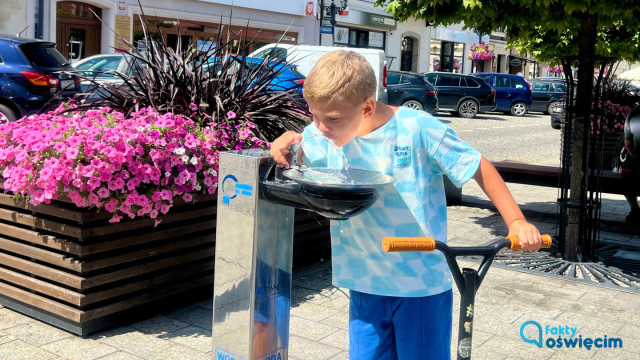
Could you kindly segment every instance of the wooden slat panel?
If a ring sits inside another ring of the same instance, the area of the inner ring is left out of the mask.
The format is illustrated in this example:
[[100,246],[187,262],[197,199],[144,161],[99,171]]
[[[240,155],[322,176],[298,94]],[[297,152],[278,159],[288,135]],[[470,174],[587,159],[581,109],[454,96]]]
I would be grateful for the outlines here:
[[73,210],[75,209],[64,208],[50,204],[41,204],[37,206],[32,205],[29,203],[23,203],[16,200],[10,195],[0,192],[0,205],[4,205],[29,211],[33,211],[78,222],[82,220],[82,213],[79,209]]
[[0,219],[2,220],[14,222],[22,225],[29,226],[77,238],[81,236],[81,229],[77,227],[49,220],[11,210],[0,208]]
[[208,229],[210,229],[215,236],[215,226],[216,222],[215,219],[192,224],[164,229],[160,231],[156,231],[150,230],[150,232],[140,235],[121,237],[93,244],[88,244],[80,246],[80,255],[83,256],[102,252],[146,243],[173,237],[185,235]]
[[79,268],[82,273],[137,260],[155,256],[162,254],[169,254],[178,250],[197,246],[208,243],[214,244],[214,234],[191,237],[187,240],[176,240],[160,246],[133,251],[124,252],[123,254],[111,257],[81,262]]
[[140,275],[165,268],[201,259],[215,255],[215,248],[213,247],[198,250],[193,252],[178,256],[167,257],[162,259],[145,264],[131,267],[116,271],[87,278],[82,282],[81,289],[86,290],[96,286],[102,285],[128,278]]
[[31,230],[3,223],[0,223],[0,234],[26,241],[50,248],[63,251],[75,255],[81,255],[83,250],[81,246],[74,242],[69,241],[49,235],[42,234],[36,231]]
[[86,322],[117,313],[153,301],[157,300],[206,285],[213,285],[213,274],[205,277],[193,280],[176,285],[160,289],[129,299],[114,304],[80,313],[81,322]]
[[191,277],[191,275],[201,273],[207,271],[213,271],[214,267],[214,262],[212,259],[211,261],[194,265],[169,272],[163,273],[155,277],[134,282],[93,293],[83,295],[80,306],[85,306],[96,302],[105,300],[143,289],[151,287],[168,282],[181,281],[186,278]]
[[69,320],[76,322],[81,321],[84,312],[67,305],[62,304],[33,293],[28,292],[10,285],[0,282],[0,292],[5,296],[22,302],[42,310],[52,313]]
[[0,252],[0,264],[4,266],[9,267],[47,279],[73,288],[80,288],[85,279],[81,277],[44,265],[38,264],[7,254]]
[[[108,225],[91,228],[84,228],[81,232],[80,240],[92,237],[105,235],[122,232],[141,229],[147,227],[152,228],[155,223],[155,219],[145,218],[139,220]],[[179,221],[203,217],[215,218],[217,208],[213,207],[207,207],[205,208],[164,215],[162,219],[162,224],[167,224]]]
[[63,254],[61,254],[42,249],[29,245],[10,240],[2,237],[0,237],[0,250],[10,252],[38,260],[61,267],[67,269],[78,272],[82,271],[82,265],[78,260]]
[[76,292],[47,282],[0,267],[0,279],[15,285],[36,291],[36,292],[50,296],[76,306],[80,306],[83,295]]

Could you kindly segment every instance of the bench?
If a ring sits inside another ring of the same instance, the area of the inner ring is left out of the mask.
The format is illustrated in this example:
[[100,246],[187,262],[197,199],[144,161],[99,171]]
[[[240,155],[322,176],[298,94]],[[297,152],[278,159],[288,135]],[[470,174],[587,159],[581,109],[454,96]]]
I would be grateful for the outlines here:
[[[506,161],[491,161],[506,183],[507,182],[552,187],[558,187],[561,181],[562,169],[559,167],[553,166],[535,165],[523,163]],[[606,193],[624,195],[623,179],[622,174],[608,170],[603,170],[600,180],[600,191]],[[591,182],[592,186],[595,183]]]

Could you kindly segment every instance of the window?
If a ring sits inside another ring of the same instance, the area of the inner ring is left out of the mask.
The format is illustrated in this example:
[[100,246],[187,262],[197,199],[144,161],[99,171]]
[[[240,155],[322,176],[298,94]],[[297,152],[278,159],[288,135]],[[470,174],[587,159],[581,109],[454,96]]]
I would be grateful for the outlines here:
[[466,78],[466,81],[467,87],[480,87],[480,84],[475,80],[477,79],[470,78]]
[[549,91],[549,84],[547,83],[533,83],[533,91]]
[[440,77],[439,75],[437,82],[437,86],[456,86],[456,87],[460,85],[460,78],[456,76],[442,75]]
[[464,44],[462,43],[444,42],[440,40],[432,40],[430,47],[430,64],[432,71],[444,71],[456,73],[461,73],[464,65]]
[[36,67],[53,68],[57,68],[68,64],[68,62],[61,53],[57,50],[53,44],[35,42],[21,45],[20,47],[26,58],[30,61],[32,65]]
[[265,58],[268,56],[273,60],[286,60],[287,54],[287,50],[286,48],[276,47],[272,47],[274,48],[269,48],[259,52],[252,57],[261,58]]
[[495,76],[494,78],[493,85],[494,87],[499,88],[508,88],[512,87],[511,84],[510,80],[508,77],[500,76]]
[[436,75],[434,74],[430,74],[425,76],[425,80],[426,80],[431,84],[435,84],[436,82]]
[[478,76],[476,77],[483,79],[488,85],[490,82],[490,76],[486,75],[488,76]]
[[388,73],[387,76],[387,84],[390,85],[395,85],[400,83],[400,74],[396,74]]
[[555,91],[558,92],[565,92],[565,86],[564,84],[556,83],[558,84],[554,84],[555,88]]
[[410,79],[406,76],[403,75],[401,78],[401,82],[399,83],[404,84],[409,84],[411,83]]
[[513,84],[516,89],[526,89],[527,87],[523,79],[517,78],[512,78]]

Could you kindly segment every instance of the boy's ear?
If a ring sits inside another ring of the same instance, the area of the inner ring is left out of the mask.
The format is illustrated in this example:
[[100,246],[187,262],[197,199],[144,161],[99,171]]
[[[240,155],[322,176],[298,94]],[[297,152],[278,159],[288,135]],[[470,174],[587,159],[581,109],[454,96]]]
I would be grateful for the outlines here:
[[376,103],[375,99],[371,98],[367,98],[364,103],[363,110],[363,116],[368,118],[372,117],[375,112],[376,107]]

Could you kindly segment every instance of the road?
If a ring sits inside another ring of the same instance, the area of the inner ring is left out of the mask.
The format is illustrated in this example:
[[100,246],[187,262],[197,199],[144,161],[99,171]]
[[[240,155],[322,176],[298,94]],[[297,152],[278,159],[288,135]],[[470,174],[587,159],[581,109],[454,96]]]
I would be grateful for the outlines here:
[[440,112],[435,116],[449,126],[464,140],[479,151],[490,160],[496,161],[503,160],[510,160],[542,165],[560,166],[561,131],[550,128],[550,116],[537,112],[530,113],[522,117],[518,117],[496,113],[479,114],[474,118],[468,119],[451,115],[447,112]]

